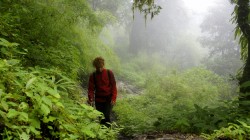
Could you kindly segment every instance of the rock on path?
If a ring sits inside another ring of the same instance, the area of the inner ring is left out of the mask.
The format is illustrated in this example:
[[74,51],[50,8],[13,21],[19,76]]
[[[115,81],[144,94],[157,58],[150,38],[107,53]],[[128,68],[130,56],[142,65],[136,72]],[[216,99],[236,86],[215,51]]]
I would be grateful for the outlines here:
[[142,89],[139,89],[139,88],[135,86],[130,84],[129,82],[117,80],[117,88],[119,92],[124,92],[128,94],[136,94],[134,95],[139,94],[142,92]]
[[119,137],[118,140],[204,140],[204,139],[196,135],[190,134],[185,134],[177,133],[175,134],[153,134],[141,135],[134,137]]

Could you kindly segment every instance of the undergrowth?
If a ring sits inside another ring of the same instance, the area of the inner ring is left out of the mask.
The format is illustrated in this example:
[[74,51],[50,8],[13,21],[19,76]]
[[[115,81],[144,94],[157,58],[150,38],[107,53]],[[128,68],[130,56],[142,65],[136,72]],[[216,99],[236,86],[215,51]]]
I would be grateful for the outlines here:
[[17,43],[11,43],[0,37],[0,49],[6,51],[1,51],[0,66],[0,114],[0,129],[1,139],[13,140],[18,139],[26,140],[33,139],[109,139],[115,139],[119,129],[114,123],[112,128],[110,128],[100,125],[99,120],[102,116],[101,113],[95,110],[91,107],[81,102],[81,100],[72,100],[69,95],[74,93],[76,96],[79,92],[75,82],[65,76],[61,71],[54,69],[47,69],[38,67],[26,68],[22,67],[21,62],[18,58],[22,55],[25,55],[25,51],[20,48]]
[[124,126],[123,133],[130,135],[138,134],[155,131],[163,131],[191,133],[211,132],[219,127],[226,126],[228,122],[237,116],[235,112],[237,105],[234,106],[231,102],[236,96],[231,92],[230,85],[226,83],[224,79],[213,73],[202,68],[194,68],[181,73],[167,73],[166,75],[162,75],[150,73],[145,83],[146,87],[145,92],[139,96],[128,96],[127,98],[123,98],[117,102],[117,105],[114,109],[118,117],[118,123]]

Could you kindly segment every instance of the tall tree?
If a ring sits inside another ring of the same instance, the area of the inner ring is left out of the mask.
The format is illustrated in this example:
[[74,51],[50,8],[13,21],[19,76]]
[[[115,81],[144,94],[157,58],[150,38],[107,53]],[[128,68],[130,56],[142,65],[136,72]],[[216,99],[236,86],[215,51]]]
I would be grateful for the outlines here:
[[[161,10],[161,14],[154,18],[154,20],[146,20],[146,24],[144,17],[137,11],[135,11],[135,18],[133,23],[132,28],[130,39],[130,41],[131,53],[135,53],[136,54],[141,51],[144,50],[149,53],[168,51],[165,49],[175,42],[176,38],[182,34],[188,29],[187,24],[182,24],[180,27],[180,23],[182,23],[188,20],[187,16],[182,4],[182,0],[168,1],[159,0],[158,3],[163,9]],[[169,13],[174,13],[174,16],[173,14]]]
[[200,43],[205,47],[209,49],[209,56],[204,59],[203,61],[207,68],[215,72],[220,75],[227,76],[230,74],[235,75],[242,64],[240,60],[240,48],[237,42],[234,38],[233,31],[235,27],[235,24],[232,24],[230,20],[231,18],[231,14],[233,10],[233,5],[232,5],[226,0],[220,0],[216,5],[209,10],[209,12],[202,23],[200,27],[203,34],[201,35],[200,39]]
[[193,43],[195,41],[189,33],[188,33],[191,27],[186,9],[184,7],[183,0],[179,0],[169,1],[160,0],[156,3],[162,7],[160,14],[156,16],[153,20],[149,19],[150,18],[145,19],[144,15],[137,11],[134,12],[134,20],[131,31],[130,36],[130,46],[129,50],[130,54],[136,55],[140,55],[142,53],[146,53],[148,57],[160,56],[160,60],[154,60],[160,62],[163,66],[168,67],[174,67],[180,69],[185,69],[196,65],[199,59],[198,51],[197,53],[194,48],[198,46]]
[[88,2],[92,5],[92,9],[97,12],[107,12],[106,14],[106,16],[108,12],[110,14],[115,17],[121,23],[119,24],[124,23],[126,24],[129,20],[126,18],[129,17],[130,19],[130,15],[128,15],[128,10],[131,11],[131,2],[128,0],[88,0]]
[[[240,34],[236,32],[236,35],[240,35],[240,42],[242,51],[243,58],[245,61],[245,65],[244,67],[242,76],[240,80],[240,86],[241,84],[240,91],[243,96],[241,99],[243,101],[250,101],[250,59],[250,36],[249,13],[250,15],[249,4],[249,0],[238,0],[237,2],[236,0],[236,5],[235,17],[237,24],[239,30],[240,28],[241,33]],[[241,106],[245,109],[248,110],[250,110],[249,106],[248,105],[246,106],[242,104]]]
[[[243,69],[243,72],[242,77],[241,77],[239,82],[240,86],[240,91],[243,96],[241,99],[243,101],[250,101],[250,56],[250,51],[247,50],[250,50],[250,33],[249,16],[250,12],[249,7],[249,0],[232,0],[230,1],[236,3],[236,7],[234,12],[235,16],[235,21],[237,25],[236,31],[236,35],[240,36],[241,54],[244,61],[245,59],[245,65]],[[154,2],[154,0],[134,0],[134,3],[137,4],[143,4],[149,6],[147,7],[152,7],[152,5]],[[246,105],[246,106],[242,104],[241,107],[246,110],[250,110],[249,105]],[[140,11],[144,12],[143,10]]]

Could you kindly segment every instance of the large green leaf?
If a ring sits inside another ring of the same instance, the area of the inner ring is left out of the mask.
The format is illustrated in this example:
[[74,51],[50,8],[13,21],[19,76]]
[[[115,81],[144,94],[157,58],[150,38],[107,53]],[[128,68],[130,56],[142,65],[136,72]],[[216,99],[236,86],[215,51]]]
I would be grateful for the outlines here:
[[33,97],[33,92],[32,91],[28,91],[24,93],[29,97]]
[[4,117],[4,120],[7,120],[6,113],[0,110],[0,115],[3,119]]
[[13,109],[9,109],[9,113],[8,111],[7,116],[9,118],[13,118],[19,115],[19,112]]
[[19,106],[19,109],[24,110],[28,108],[28,104],[25,102],[21,102]]
[[60,102],[56,102],[56,104],[59,108],[60,107],[64,108],[64,105]]
[[8,106],[8,105],[5,100],[1,100],[1,105],[5,111],[7,111],[9,107]]
[[29,120],[28,113],[24,112],[20,112],[19,114],[20,114],[18,118],[19,122],[20,121],[28,122]]
[[249,87],[250,87],[250,81],[246,81],[248,82],[244,82],[241,86],[242,88]]
[[6,47],[10,46],[10,42],[3,38],[0,38],[0,46],[5,46]]
[[70,139],[75,140],[76,139],[80,139],[80,137],[79,136],[75,134],[76,135],[68,134],[70,138]]
[[48,89],[48,91],[47,92],[51,95],[57,98],[60,98],[60,95],[56,90],[52,89]]
[[40,109],[41,107],[42,115],[43,113],[46,117],[50,112],[50,109],[47,105],[42,103]]
[[19,105],[15,102],[12,102],[10,101],[8,102],[9,106],[15,107]]
[[40,131],[36,130],[37,129],[33,126],[29,126],[30,131],[36,134],[36,135],[40,135]]
[[56,118],[51,116],[47,117],[44,117],[43,120],[44,123],[53,122],[55,119],[56,121]]
[[7,63],[8,64],[12,66],[18,64],[19,64],[20,60],[16,59],[11,59],[6,61]]
[[28,81],[26,85],[26,89],[28,89],[37,78],[35,77],[32,78]]
[[20,134],[20,139],[23,140],[29,140],[30,138],[29,134],[28,134],[24,132],[22,132],[21,136]]
[[43,96],[42,99],[42,101],[46,104],[51,108],[52,107],[52,103],[50,99],[45,96]]
[[250,131],[250,125],[242,121],[236,120],[245,127],[249,129]]
[[96,136],[96,135],[93,131],[86,129],[85,128],[82,132],[88,136],[92,138],[95,138]]
[[40,121],[36,119],[30,119],[31,125],[32,126],[35,128],[41,129],[40,128]]

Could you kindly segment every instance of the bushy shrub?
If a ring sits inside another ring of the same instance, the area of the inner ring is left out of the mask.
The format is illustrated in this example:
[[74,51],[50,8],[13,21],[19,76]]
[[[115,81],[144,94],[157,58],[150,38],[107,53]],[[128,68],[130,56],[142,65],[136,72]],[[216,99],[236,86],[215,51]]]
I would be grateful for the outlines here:
[[[198,107],[203,108],[207,106],[212,107],[217,107],[225,104],[219,100],[223,99],[223,95],[230,95],[229,85],[221,78],[215,74],[209,71],[202,68],[194,68],[187,71],[180,73],[175,72],[164,75],[161,73],[152,73],[146,77],[148,77],[145,83],[146,87],[145,93],[139,96],[133,96],[127,99],[122,98],[117,104],[115,110],[118,116],[118,123],[124,125],[124,132],[130,134],[147,132],[150,131],[171,131],[194,132],[199,132],[194,125],[192,118],[190,117],[192,113],[196,111]],[[138,115],[138,118],[134,117]],[[197,107],[194,106],[195,103]]]
[[238,123],[229,123],[227,127],[223,127],[218,130],[214,130],[214,133],[210,134],[211,135],[202,133],[204,134],[201,135],[206,139],[208,140],[221,139],[226,139],[235,140],[233,139],[242,140],[249,140],[250,138],[250,122],[249,118],[243,121],[238,121]]
[[0,111],[0,133],[3,139],[21,139],[25,140],[34,139],[53,139],[57,138],[64,139],[86,139],[90,138],[97,139],[115,139],[119,129],[109,129],[99,124],[99,118],[102,117],[101,113],[86,105],[80,102],[80,100],[71,100],[68,95],[70,93],[77,92],[76,83],[65,76],[61,71],[53,69],[48,69],[36,67],[27,69],[22,66],[17,56],[25,53],[19,51],[17,43],[11,43],[0,37],[0,49],[5,51],[0,54],[6,59],[0,58],[0,104],[1,102]]
[[59,1],[49,0],[46,1],[42,0],[31,1],[27,0],[20,1],[16,0],[13,1],[3,0],[0,6],[1,17],[0,26],[0,36],[12,42],[16,42],[20,44],[22,48],[27,50],[27,54],[21,58],[24,67],[31,67],[38,66],[49,69],[52,68],[58,69],[64,72],[69,77],[74,80],[77,79],[79,69],[81,69],[82,74],[87,75],[87,73],[91,71],[91,62],[95,56],[101,55],[107,59],[116,69],[117,67],[118,60],[112,49],[102,43],[99,39],[99,34],[104,26],[100,21],[101,16],[91,10],[86,0],[77,0],[73,1],[63,0]]
[[111,49],[99,40],[99,34],[103,26],[100,22],[100,15],[92,11],[86,0],[78,0],[72,1],[64,0],[60,1],[48,0],[47,1],[41,0],[32,1],[26,0],[15,0],[11,1],[7,0],[2,0],[0,6],[0,74],[0,119],[0,132],[3,139],[104,139],[115,139],[119,129],[117,128],[107,128],[99,124],[99,120],[102,115],[91,107],[84,104],[81,95],[83,91],[79,88],[77,80],[81,81],[86,87],[87,75],[91,70],[91,60],[100,54],[118,70],[118,59]]

